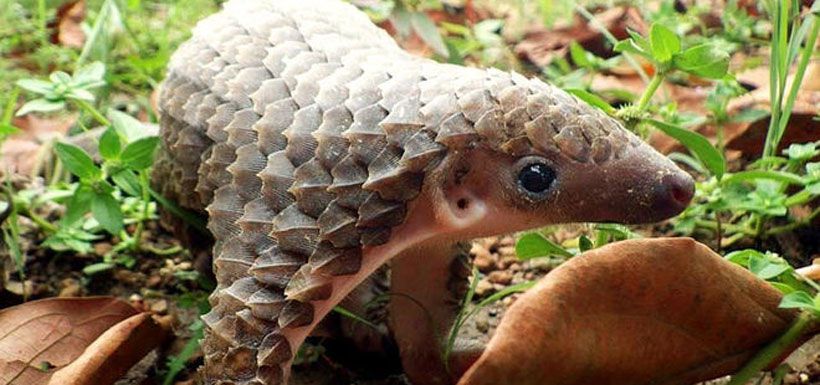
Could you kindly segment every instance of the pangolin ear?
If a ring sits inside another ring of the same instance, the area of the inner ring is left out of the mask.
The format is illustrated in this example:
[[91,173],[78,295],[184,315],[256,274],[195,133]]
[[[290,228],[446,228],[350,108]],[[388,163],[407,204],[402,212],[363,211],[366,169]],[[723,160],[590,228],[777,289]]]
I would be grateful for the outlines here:
[[456,231],[468,229],[478,225],[488,219],[489,211],[488,202],[473,192],[467,187],[462,185],[445,187],[435,189],[433,201],[436,217],[437,224],[445,231]]

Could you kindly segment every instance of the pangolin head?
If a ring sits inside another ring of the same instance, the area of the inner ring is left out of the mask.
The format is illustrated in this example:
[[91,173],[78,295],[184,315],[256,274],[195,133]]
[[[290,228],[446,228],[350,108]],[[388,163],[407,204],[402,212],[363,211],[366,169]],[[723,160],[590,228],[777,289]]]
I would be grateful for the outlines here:
[[[437,213],[458,227],[460,221],[465,224],[465,234],[480,235],[513,231],[557,223],[582,222],[615,222],[629,224],[656,222],[677,215],[688,205],[694,193],[694,180],[664,156],[645,143],[616,120],[561,90],[535,79],[527,79],[514,73],[509,75],[513,84],[496,91],[487,87],[463,93],[458,99],[462,113],[442,122],[438,130],[438,138],[451,134],[454,141],[470,137],[470,145],[461,145],[462,151],[451,151],[429,177],[437,178],[447,205]],[[500,72],[491,70],[488,77],[500,76]],[[481,224],[467,225],[479,217]]]

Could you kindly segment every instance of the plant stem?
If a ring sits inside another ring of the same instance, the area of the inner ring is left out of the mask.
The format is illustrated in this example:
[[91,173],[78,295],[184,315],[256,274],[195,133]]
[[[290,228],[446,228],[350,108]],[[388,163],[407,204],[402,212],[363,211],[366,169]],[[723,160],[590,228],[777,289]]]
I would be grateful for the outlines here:
[[139,176],[143,205],[141,216],[137,222],[134,237],[134,242],[132,245],[132,250],[136,251],[140,249],[142,244],[141,240],[144,227],[144,222],[148,217],[151,202],[148,178],[147,172],[143,170],[139,172]]
[[41,42],[44,46],[48,44],[47,17],[46,14],[46,0],[38,0],[37,4],[38,18],[38,24],[40,34]]
[[745,226],[738,225],[727,223],[720,222],[720,224],[715,220],[711,220],[701,219],[695,221],[696,226],[704,228],[715,231],[717,231],[719,227],[723,232],[740,233],[751,236],[755,234],[752,230]]
[[796,228],[804,226],[810,224],[820,213],[820,207],[813,210],[808,216],[798,221],[793,222],[782,226],[774,227],[770,229],[766,232],[766,235],[775,235],[790,231]]
[[89,103],[83,100],[76,99],[72,99],[80,108],[88,113],[99,123],[104,126],[108,126],[111,125],[111,122]]
[[805,311],[800,313],[790,327],[779,337],[761,350],[742,368],[733,376],[727,385],[741,385],[745,384],[755,375],[766,368],[774,360],[781,356],[785,350],[792,346],[803,334],[808,327],[818,319],[809,312]]
[[47,233],[51,234],[57,232],[58,228],[53,224],[49,222],[37,214],[32,210],[26,210],[28,211],[24,214],[28,217]]
[[650,82],[641,97],[638,104],[638,109],[641,113],[645,111],[652,97],[658,88],[661,84],[663,80],[663,77],[658,70],[653,76]]

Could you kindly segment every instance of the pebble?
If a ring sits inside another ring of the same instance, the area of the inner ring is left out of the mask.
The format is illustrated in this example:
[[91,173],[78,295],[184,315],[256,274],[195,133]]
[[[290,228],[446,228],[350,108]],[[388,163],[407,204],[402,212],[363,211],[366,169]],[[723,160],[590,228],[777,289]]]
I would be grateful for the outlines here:
[[498,271],[494,271],[490,273],[487,278],[491,282],[497,284],[504,285],[509,285],[513,278],[513,274],[509,271],[503,270]]
[[483,296],[491,293],[494,289],[494,285],[486,278],[482,278],[477,284],[475,290],[475,294],[478,296]]
[[153,275],[149,277],[148,278],[146,282],[146,286],[150,288],[155,288],[159,286],[162,282],[162,277],[158,275]]
[[103,256],[112,250],[113,246],[112,247],[111,243],[105,242],[98,242],[100,243],[95,243],[93,247],[94,248],[94,252],[96,255]]
[[518,296],[512,295],[507,297],[506,297],[502,300],[502,304],[506,307],[508,307],[512,306],[515,302],[517,300]]
[[168,309],[168,304],[166,300],[162,299],[154,302],[150,305],[150,310],[155,313],[162,314],[166,313]]
[[81,286],[79,282],[75,279],[70,278],[66,278],[60,282],[61,288],[58,297],[76,297],[80,296],[81,292]]
[[477,243],[473,243],[470,252],[474,256],[473,263],[479,271],[486,272],[492,270],[495,264],[495,260],[492,255],[487,248],[482,245]]
[[499,270],[503,270],[507,269],[511,265],[519,262],[518,258],[514,256],[504,256],[498,261],[497,266]]
[[476,321],[475,325],[477,330],[482,333],[487,333],[489,330],[489,322],[485,319],[480,319]]

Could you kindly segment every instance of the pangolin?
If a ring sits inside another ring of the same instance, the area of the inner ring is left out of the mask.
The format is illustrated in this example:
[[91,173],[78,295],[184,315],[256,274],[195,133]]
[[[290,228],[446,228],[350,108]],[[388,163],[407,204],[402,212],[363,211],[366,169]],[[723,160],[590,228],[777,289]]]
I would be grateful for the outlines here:
[[162,149],[154,173],[153,185],[182,206],[208,215],[208,228],[215,239],[213,267],[218,284],[210,299],[213,309],[202,318],[206,326],[203,375],[207,384],[286,385],[295,353],[316,324],[355,287],[391,258],[391,289],[408,295],[391,297],[390,320],[407,371],[417,383],[450,383],[441,367],[441,346],[432,342],[449,328],[454,313],[444,300],[454,244],[462,240],[529,229],[555,223],[607,221],[633,223],[657,221],[678,214],[693,196],[693,179],[614,120],[555,87],[516,73],[444,64],[410,55],[352,5],[334,0],[230,0],[220,12],[201,21],[172,58],[160,95]]

